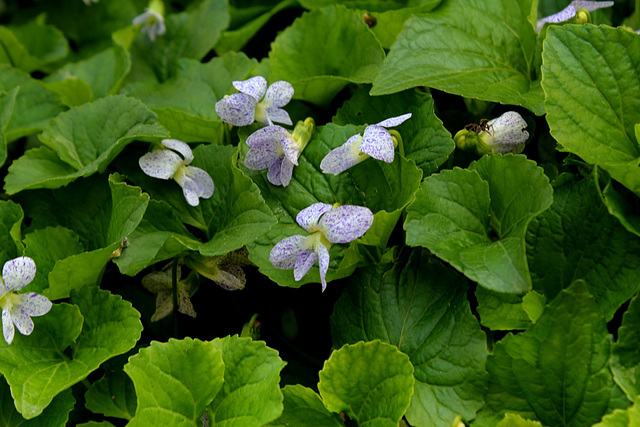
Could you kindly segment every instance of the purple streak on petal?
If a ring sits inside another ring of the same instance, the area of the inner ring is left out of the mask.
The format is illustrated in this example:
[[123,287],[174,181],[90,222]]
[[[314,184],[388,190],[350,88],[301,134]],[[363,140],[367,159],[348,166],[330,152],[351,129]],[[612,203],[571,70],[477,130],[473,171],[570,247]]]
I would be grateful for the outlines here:
[[288,112],[283,109],[271,106],[266,109],[267,117],[273,122],[282,123],[287,125],[291,125],[293,124]]
[[139,160],[139,165],[145,174],[152,177],[166,180],[172,178],[175,173],[182,164],[183,160],[178,154],[170,150],[159,149],[161,150],[154,150],[143,155]]
[[233,81],[232,83],[235,88],[241,92],[250,96],[258,103],[263,96],[267,88],[267,82],[265,78],[260,76],[257,76],[244,81]]
[[9,345],[12,343],[15,333],[15,329],[9,311],[3,308],[2,313],[3,335],[6,341]]
[[231,291],[244,289],[246,282],[246,277],[243,270],[239,266],[235,265],[226,265],[223,270],[222,267],[219,271],[220,275],[219,280],[215,282],[222,288]]
[[316,231],[317,226],[321,216],[325,213],[330,211],[333,205],[322,203],[315,203],[304,209],[299,212],[296,217],[296,222],[303,228],[307,231],[310,232]]
[[376,159],[389,163],[393,162],[395,151],[392,138],[390,134],[384,127],[376,125],[371,125],[366,128],[363,137],[362,141],[359,146],[360,151]]
[[323,173],[337,175],[355,165],[367,159],[367,156],[358,155],[360,152],[357,147],[358,147],[362,138],[361,135],[354,135],[346,141],[343,145],[332,150],[322,159],[320,166]]
[[411,118],[412,114],[408,113],[403,115],[390,118],[377,123],[377,126],[381,126],[386,128],[398,126],[399,125],[410,118]]
[[268,100],[270,106],[281,107],[287,104],[291,99],[294,93],[294,89],[292,85],[286,81],[276,81],[267,89],[266,93],[265,100]]
[[34,260],[28,257],[19,257],[6,262],[3,267],[2,276],[4,283],[4,287],[6,291],[12,291],[21,289],[32,281],[36,274],[36,266]]
[[281,163],[280,181],[282,186],[288,186],[291,180],[294,167],[294,164],[289,161],[288,159],[284,158]]
[[370,227],[373,221],[373,214],[368,208],[364,207],[349,205],[342,205],[324,214],[320,220],[319,225],[326,238],[332,243],[348,243],[362,236]]
[[225,122],[235,126],[246,126],[254,122],[257,101],[249,95],[241,93],[231,95],[220,100],[215,105],[215,110],[219,117]]
[[271,249],[269,260],[274,267],[280,269],[289,269],[294,268],[297,257],[308,249],[306,244],[307,236],[295,235],[283,239]]
[[587,1],[575,0],[570,3],[577,10],[582,9],[586,9],[591,12],[601,8],[605,8],[610,7],[614,5],[614,1]]
[[182,141],[175,139],[165,139],[161,141],[162,145],[166,147],[175,151],[179,152],[182,156],[186,165],[190,164],[193,159],[193,154],[191,149],[188,144]]
[[571,4],[559,12],[549,16],[539,19],[536,24],[536,31],[539,33],[545,23],[549,22],[550,23],[558,23],[566,21],[572,18],[576,15],[576,8]]
[[318,258],[318,256],[313,250],[309,249],[298,256],[294,268],[294,279],[297,281],[301,280],[307,273],[316,261]]
[[183,190],[183,194],[186,200],[189,205],[194,207],[199,205],[199,196],[202,192],[202,189],[197,182],[190,178],[185,176],[182,181],[181,186]]
[[213,195],[214,191],[214,183],[212,179],[208,173],[201,169],[196,167],[188,166],[186,169],[186,177],[191,179],[197,183],[201,191],[198,195],[201,198],[208,199]]
[[274,144],[265,144],[252,147],[245,156],[244,161],[244,165],[248,168],[254,170],[262,170],[271,167],[279,158],[279,154],[277,150],[278,147]]
[[20,333],[24,335],[30,335],[33,330],[34,326],[33,322],[24,310],[18,305],[11,308],[11,318]]
[[298,158],[300,154],[300,144],[295,140],[288,134],[281,134],[281,145],[285,155],[288,159],[291,162],[295,165],[298,165]]
[[326,275],[328,270],[330,258],[329,252],[325,246],[318,241],[315,246],[315,250],[317,251],[319,258],[319,265],[320,275],[322,287],[322,293],[326,288],[327,284],[326,279]]
[[21,308],[27,315],[32,316],[40,316],[46,314],[52,307],[52,303],[46,297],[33,293],[28,292],[18,296],[20,301],[17,306]]
[[270,183],[277,186],[282,186],[281,174],[282,170],[282,164],[285,157],[281,157],[276,159],[269,167],[267,175],[267,178]]

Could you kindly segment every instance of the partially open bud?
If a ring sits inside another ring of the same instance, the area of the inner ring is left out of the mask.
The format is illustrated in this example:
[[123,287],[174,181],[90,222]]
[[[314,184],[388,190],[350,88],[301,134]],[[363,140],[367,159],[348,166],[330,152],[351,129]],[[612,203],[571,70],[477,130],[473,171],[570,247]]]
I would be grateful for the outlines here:
[[474,152],[480,155],[487,154],[502,154],[513,153],[518,154],[522,152],[529,135],[525,129],[527,124],[520,114],[514,111],[510,111],[497,118],[489,121],[480,125],[469,125],[457,133],[454,137],[457,147],[466,151]]

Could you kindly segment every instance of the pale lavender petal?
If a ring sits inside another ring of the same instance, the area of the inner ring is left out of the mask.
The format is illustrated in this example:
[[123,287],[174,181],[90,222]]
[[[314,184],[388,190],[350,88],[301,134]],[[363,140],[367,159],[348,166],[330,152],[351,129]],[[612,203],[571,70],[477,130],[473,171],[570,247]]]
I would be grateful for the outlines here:
[[614,1],[572,1],[570,5],[555,14],[539,19],[536,24],[536,29],[539,33],[546,22],[553,23],[558,23],[566,21],[574,17],[579,9],[585,9],[591,12],[601,8],[610,7],[614,5]]
[[40,316],[45,314],[50,311],[52,307],[52,303],[46,297],[39,295],[35,293],[28,292],[23,294],[18,295],[19,303],[13,306],[23,312],[29,316]]
[[182,141],[175,139],[165,139],[161,141],[162,145],[178,152],[181,154],[184,160],[184,164],[190,164],[193,159],[193,154],[191,149],[188,144]]
[[246,155],[244,161],[244,165],[248,168],[254,170],[262,170],[270,167],[278,160],[280,156],[277,150],[278,147],[274,144],[263,144],[265,145],[252,147]]
[[2,313],[3,335],[7,343],[10,344],[12,343],[15,333],[15,329],[9,311],[3,308]]
[[570,3],[577,10],[582,9],[586,9],[591,12],[596,10],[602,8],[610,7],[614,5],[614,1],[587,1],[575,0]]
[[295,263],[294,272],[294,279],[297,281],[301,280],[307,273],[314,264],[318,258],[318,254],[313,251],[314,250],[309,249],[298,256]]
[[284,157],[281,158],[277,158],[269,167],[267,175],[267,178],[270,183],[277,186],[282,186],[281,174],[282,170],[282,165]]
[[12,307],[11,308],[11,319],[16,327],[21,334],[26,335],[30,335],[33,330],[34,326],[33,322],[29,316],[17,305]]
[[392,138],[388,130],[381,126],[375,125],[366,127],[362,141],[359,146],[360,151],[376,159],[389,163],[393,162],[395,150]]
[[288,112],[283,109],[271,106],[266,109],[266,113],[269,120],[273,122],[282,123],[287,125],[291,125],[293,124]]
[[337,175],[355,165],[369,158],[358,149],[359,144],[362,139],[362,135],[354,135],[346,141],[343,145],[332,150],[322,159],[320,166],[323,173]]
[[399,125],[410,118],[411,118],[412,114],[408,113],[403,115],[390,118],[377,123],[377,126],[381,126],[386,128],[398,126]]
[[519,113],[510,110],[499,117],[488,122],[486,131],[480,134],[480,138],[496,153],[504,154],[508,153],[521,152],[525,143],[529,136],[528,132],[524,130],[527,126],[526,122]]
[[145,12],[135,17],[132,21],[132,25],[137,25],[145,23],[149,18],[151,15],[151,11],[150,13],[149,8],[145,8]]
[[266,92],[265,100],[268,101],[269,105],[276,107],[281,107],[287,104],[291,99],[294,93],[294,88],[289,82],[285,81],[278,81],[270,85]]
[[327,284],[326,279],[326,275],[328,270],[330,258],[329,251],[324,245],[319,242],[316,242],[315,249],[318,254],[319,260],[319,266],[322,289],[323,293],[326,288]]
[[342,205],[324,214],[320,219],[319,225],[326,238],[332,243],[348,243],[364,235],[371,225],[373,221],[373,214],[368,208],[364,207],[349,205]]
[[267,82],[265,78],[260,76],[257,76],[244,81],[233,81],[232,83],[234,87],[238,90],[243,93],[251,96],[257,103],[263,96],[267,88]]
[[331,210],[332,205],[323,203],[315,203],[302,210],[297,214],[296,218],[296,222],[304,229],[309,232],[313,232],[317,230],[318,223],[322,215]]
[[166,180],[172,178],[175,173],[182,164],[183,162],[182,158],[176,153],[170,150],[159,149],[147,153],[139,159],[139,165],[145,174],[152,177]]
[[291,180],[294,167],[294,164],[288,160],[289,159],[284,158],[281,163],[280,180],[282,186],[288,186]]
[[247,139],[246,142],[249,147],[261,146],[268,144],[274,144],[281,145],[281,138],[284,133],[288,133],[288,131],[280,126],[276,125],[271,125],[259,129],[251,134]]
[[224,289],[232,291],[235,290],[240,290],[244,288],[246,283],[246,277],[244,271],[239,266],[235,265],[226,265],[219,270],[220,275],[218,281],[215,282]]
[[252,96],[242,93],[237,93],[224,98],[218,101],[215,105],[215,110],[219,117],[225,122],[235,126],[247,126],[254,122],[257,101]]
[[199,205],[199,198],[203,191],[203,189],[200,185],[200,183],[190,178],[191,177],[184,176],[182,181],[181,186],[183,190],[183,194],[186,200],[189,205],[194,207]]
[[281,146],[287,159],[295,165],[298,165],[298,158],[300,154],[300,149],[301,147],[299,143],[288,134],[281,134]]
[[308,249],[308,245],[306,244],[308,236],[295,235],[283,239],[271,249],[269,260],[274,267],[280,269],[289,269],[294,268],[297,257]]
[[190,178],[198,185],[199,191],[198,196],[201,198],[208,199],[213,195],[214,189],[214,183],[212,179],[208,173],[201,169],[193,166],[187,166],[186,169],[186,178]]
[[36,266],[34,260],[28,257],[19,257],[6,262],[3,267],[2,276],[4,283],[3,295],[8,291],[12,291],[21,289],[32,281],[36,274]]

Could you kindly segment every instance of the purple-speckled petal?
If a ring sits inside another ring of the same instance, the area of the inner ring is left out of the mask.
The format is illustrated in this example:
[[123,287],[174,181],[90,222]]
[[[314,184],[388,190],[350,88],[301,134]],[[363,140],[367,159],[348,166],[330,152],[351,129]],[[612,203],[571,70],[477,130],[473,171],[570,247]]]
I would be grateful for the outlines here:
[[193,318],[197,315],[190,299],[190,295],[186,288],[183,284],[178,284],[178,296],[177,300],[178,304],[178,311]]
[[322,293],[326,288],[327,284],[326,279],[326,275],[328,270],[330,258],[329,252],[327,248],[323,244],[318,241],[315,246],[314,250],[318,253],[319,261],[319,265],[320,275],[322,287]]
[[281,174],[284,157],[276,159],[269,167],[267,175],[267,178],[270,183],[277,186],[282,186]]
[[242,93],[237,93],[224,98],[218,101],[215,105],[215,110],[219,117],[225,122],[235,126],[246,126],[254,122],[255,114],[255,110],[258,102],[252,96]]
[[[158,293],[162,291],[170,290],[172,287],[172,280],[170,271],[155,271],[157,272],[152,272],[144,276],[141,281],[142,285],[148,290],[154,293]],[[180,276],[180,270],[178,270],[178,279]]]
[[582,9],[586,9],[591,12],[601,8],[605,8],[610,7],[614,5],[614,1],[589,1],[575,0],[570,3],[577,10]]
[[0,287],[0,292],[3,296],[7,292],[21,289],[32,281],[36,274],[36,266],[34,260],[28,257],[19,257],[6,262],[3,267],[2,274],[4,285]]
[[270,85],[266,92],[265,101],[267,101],[270,106],[281,107],[287,104],[291,99],[294,93],[294,88],[289,82],[285,81],[278,81]]
[[213,195],[214,189],[214,183],[212,179],[208,173],[201,169],[196,167],[188,166],[186,169],[186,178],[190,178],[197,183],[199,190],[198,196],[201,198],[208,199]]
[[182,180],[181,184],[180,184],[183,190],[183,194],[186,200],[189,205],[194,207],[199,205],[199,196],[202,192],[202,189],[199,183],[190,178],[185,175]]
[[281,144],[281,137],[283,133],[288,133],[288,131],[282,127],[277,125],[271,125],[259,129],[251,134],[247,139],[246,142],[249,147],[260,146],[268,144]]
[[148,20],[151,15],[151,13],[149,10],[149,8],[145,8],[145,12],[133,18],[132,23],[133,26],[139,25],[144,23]]
[[19,303],[15,306],[17,307],[29,316],[40,316],[45,314],[50,311],[52,307],[52,303],[46,297],[39,295],[35,293],[28,292],[23,294],[18,295]]
[[225,265],[224,270],[220,268],[218,279],[216,282],[219,286],[226,290],[232,291],[235,290],[240,290],[244,288],[246,283],[246,277],[243,270],[239,266],[235,265]]
[[366,128],[364,134],[362,141],[359,146],[360,151],[376,159],[389,163],[393,162],[395,151],[392,138],[388,130],[381,126],[377,125],[371,125]]
[[33,322],[29,316],[21,308],[17,305],[12,307],[10,313],[11,319],[18,330],[21,334],[26,335],[30,335],[33,330],[34,326]]
[[576,10],[574,6],[570,4],[570,5],[555,14],[539,19],[536,24],[536,29],[538,34],[546,22],[551,23],[556,23],[563,22],[572,18],[576,15]]
[[173,302],[172,293],[168,292],[162,292],[157,295],[156,301],[156,309],[150,320],[153,322],[160,320],[170,314],[173,310]]
[[348,243],[364,235],[371,225],[373,221],[373,214],[368,208],[364,207],[349,205],[342,205],[324,214],[320,219],[319,225],[326,238],[332,243]]
[[183,163],[183,159],[176,153],[170,150],[158,149],[147,153],[139,159],[139,165],[145,174],[152,177],[166,180],[172,178],[175,173]]
[[10,344],[12,343],[15,333],[15,329],[9,311],[3,308],[2,313],[3,335],[7,343]]
[[179,152],[182,156],[186,165],[190,164],[193,159],[193,154],[191,149],[188,144],[182,141],[175,139],[165,139],[161,141],[162,145],[175,151]]
[[346,141],[343,145],[332,150],[322,159],[320,166],[323,173],[337,175],[355,165],[369,158],[369,156],[363,154],[358,148],[362,139],[362,135],[354,135]]
[[289,161],[288,159],[284,158],[281,163],[280,181],[282,186],[288,186],[291,180],[294,167],[294,164]]
[[296,218],[296,222],[304,229],[309,232],[313,232],[317,230],[319,220],[323,214],[330,211],[333,205],[322,203],[315,203],[302,210],[297,214]]
[[254,146],[249,150],[244,159],[244,165],[248,168],[254,170],[262,170],[271,167],[279,159],[278,146],[275,144],[265,144],[261,146]]
[[269,120],[273,122],[282,123],[287,125],[291,125],[293,124],[288,112],[283,109],[271,106],[266,109],[266,113]]
[[293,163],[294,165],[298,165],[298,158],[300,154],[301,144],[293,138],[287,133],[283,133],[281,137],[281,145],[285,155],[289,161]]
[[525,143],[529,136],[528,132],[524,130],[527,126],[526,122],[519,113],[510,110],[499,117],[488,122],[487,126],[488,130],[480,134],[480,138],[489,146],[491,147],[494,153],[504,154],[509,153],[518,153],[522,151]]
[[294,235],[283,239],[271,249],[269,260],[274,267],[280,269],[289,269],[294,268],[297,259],[299,255],[309,249],[306,243],[308,236]]
[[234,87],[238,90],[243,93],[251,96],[257,103],[263,96],[267,88],[267,82],[265,78],[260,76],[255,77],[251,78],[244,81],[233,81],[232,83]]
[[399,125],[410,118],[411,118],[412,114],[408,113],[403,115],[390,118],[377,123],[377,126],[381,126],[386,128],[398,126]]
[[314,250],[309,249],[298,256],[294,268],[294,279],[297,281],[301,280],[307,273],[316,261],[318,258],[318,254],[313,251]]

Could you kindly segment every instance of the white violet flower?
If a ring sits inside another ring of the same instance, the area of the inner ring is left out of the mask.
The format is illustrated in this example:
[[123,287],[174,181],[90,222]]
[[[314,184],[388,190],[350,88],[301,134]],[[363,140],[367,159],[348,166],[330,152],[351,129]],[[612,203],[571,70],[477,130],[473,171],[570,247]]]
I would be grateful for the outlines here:
[[157,36],[161,36],[166,32],[166,28],[163,15],[152,8],[145,8],[145,12],[135,17],[132,22],[133,26],[142,25],[141,31],[146,33],[151,41],[154,42]]
[[373,214],[368,208],[350,205],[344,205],[335,207],[329,204],[316,203],[299,212],[296,218],[297,223],[311,234],[307,236],[297,235],[287,237],[274,246],[270,253],[270,261],[275,268],[284,269],[294,269],[294,277],[297,282],[302,279],[317,260],[319,261],[320,275],[323,292],[326,287],[326,276],[329,264],[329,251],[332,243],[348,243],[363,236],[373,223]]
[[393,162],[396,143],[387,128],[394,127],[399,125],[410,118],[413,114],[410,113],[399,116],[390,118],[376,124],[368,126],[365,130],[363,136],[358,134],[351,137],[341,146],[334,149],[325,156],[321,162],[320,167],[323,173],[327,173],[336,175],[365,160],[371,157],[389,163]]
[[527,124],[520,114],[514,111],[510,111],[504,113],[499,117],[478,125],[469,125],[454,136],[454,140],[459,148],[468,151],[472,151],[478,154],[502,154],[513,153],[518,154],[522,152],[525,146],[525,142],[529,137],[529,133],[525,130]]
[[558,23],[567,21],[575,17],[582,8],[590,12],[597,10],[597,9],[610,7],[614,5],[614,1],[586,1],[574,0],[564,9],[552,15],[539,19],[536,25],[536,30],[539,34],[545,23]]
[[36,272],[35,262],[30,257],[21,257],[8,261],[4,264],[0,281],[0,307],[2,307],[2,317],[3,333],[5,340],[8,344],[12,343],[15,333],[14,325],[22,335],[30,335],[35,327],[30,317],[45,315],[52,308],[52,304],[46,297],[30,292],[22,294],[14,293],[27,285],[34,279]]
[[215,110],[222,120],[234,126],[244,126],[249,125],[256,121],[266,125],[271,125],[275,122],[292,125],[292,122],[287,112],[281,108],[291,100],[294,92],[293,86],[289,82],[283,81],[276,82],[267,88],[267,80],[263,77],[257,76],[244,81],[234,81],[233,86],[241,92],[223,98],[215,104]]
[[176,139],[163,139],[160,144],[169,149],[155,149],[142,156],[139,160],[139,164],[144,173],[152,177],[167,180],[172,178],[182,187],[184,195],[189,205],[196,206],[199,204],[199,198],[209,199],[213,194],[214,190],[214,184],[212,179],[207,172],[197,167],[189,166],[194,157],[188,144]]

